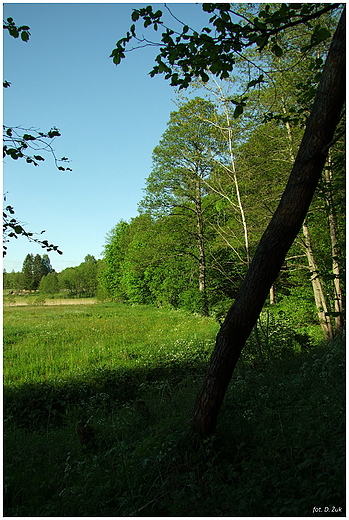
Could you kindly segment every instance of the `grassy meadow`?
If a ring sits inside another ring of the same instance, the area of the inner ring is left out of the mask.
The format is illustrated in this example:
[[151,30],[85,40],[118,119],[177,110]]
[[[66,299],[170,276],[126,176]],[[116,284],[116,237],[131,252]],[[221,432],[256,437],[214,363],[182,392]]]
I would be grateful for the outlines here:
[[[295,340],[280,354],[256,361],[247,350],[236,369],[222,409],[216,435],[198,445],[190,432],[189,418],[219,327],[215,320],[168,309],[107,303],[51,306],[47,305],[4,306],[4,516],[344,516],[345,422],[344,338],[338,338],[329,344],[297,344]],[[79,425],[87,423],[82,434]]]

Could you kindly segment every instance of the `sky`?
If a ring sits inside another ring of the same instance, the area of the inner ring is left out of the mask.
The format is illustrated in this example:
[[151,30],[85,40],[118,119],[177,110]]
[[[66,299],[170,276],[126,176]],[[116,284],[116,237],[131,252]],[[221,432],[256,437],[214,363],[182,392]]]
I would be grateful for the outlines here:
[[[37,167],[22,160],[5,159],[3,174],[3,191],[6,195],[6,204],[13,206],[17,217],[29,232],[46,232],[37,237],[57,245],[64,255],[49,252],[50,263],[57,272],[80,264],[88,254],[101,258],[106,235],[120,220],[128,221],[138,214],[137,207],[144,194],[145,180],[151,172],[152,152],[165,130],[171,111],[176,110],[176,92],[162,76],[149,77],[158,49],[151,47],[131,51],[119,66],[115,66],[109,57],[117,41],[124,36],[132,23],[131,18],[132,9],[143,7],[149,4],[119,3],[5,3],[4,18],[12,17],[16,25],[29,25],[31,36],[28,43],[15,39],[5,32],[3,45],[4,63],[3,78],[12,84],[4,92],[4,125],[33,128],[46,132],[56,126],[62,134],[53,142],[57,158],[68,157],[72,171],[58,171],[52,158],[46,154],[46,160]],[[20,271],[27,253],[44,255],[46,251],[40,246],[20,237],[9,242],[3,265],[7,272]],[[198,30],[205,26],[210,15],[203,12],[200,3],[168,3],[171,10],[176,17]],[[151,4],[166,13],[165,18],[172,27],[179,27],[176,21],[170,20],[163,4]],[[154,30],[138,29],[150,38],[156,36]]]

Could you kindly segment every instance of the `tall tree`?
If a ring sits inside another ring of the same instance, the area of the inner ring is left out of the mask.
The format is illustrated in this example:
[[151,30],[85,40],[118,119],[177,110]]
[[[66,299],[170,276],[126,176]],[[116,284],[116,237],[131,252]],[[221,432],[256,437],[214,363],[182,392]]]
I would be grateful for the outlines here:
[[23,288],[27,290],[31,290],[34,288],[33,267],[34,262],[34,258],[32,254],[28,254],[25,259],[23,263],[22,270],[22,280]]
[[44,276],[43,276],[40,282],[39,289],[41,293],[46,294],[52,295],[58,293],[60,288],[58,275],[55,271],[53,271]]
[[[195,403],[192,421],[193,426],[199,434],[206,436],[214,431],[221,404],[242,349],[258,317],[267,295],[279,272],[288,251],[302,226],[324,166],[328,150],[336,139],[334,134],[339,121],[345,98],[345,13],[344,9],[331,44],[313,105],[291,174],[279,205],[260,241],[249,269],[235,301],[218,333],[216,343],[202,387]],[[212,29],[204,28],[201,34],[194,31],[188,35],[189,27],[185,25],[180,35],[175,40],[171,37],[175,32],[168,29],[162,36],[162,46],[151,74],[165,73],[174,86],[186,87],[195,75],[207,80],[207,68],[220,77],[228,77],[234,66],[236,54],[255,43],[261,50],[270,43],[272,52],[277,56],[283,53],[274,36],[283,30],[320,17],[324,13],[337,8],[339,4],[283,4],[274,11],[269,4],[259,12],[259,16],[244,25],[233,23],[230,4],[204,4],[203,8],[211,13],[216,11],[210,20],[215,29],[215,37],[208,36]],[[156,30],[161,21],[161,11],[154,12],[149,8],[135,11],[132,16],[134,22],[143,17],[145,26],[153,25]],[[134,24],[126,37],[119,41],[112,54],[114,63],[118,64],[125,55],[125,47],[130,40],[136,37]],[[320,23],[313,32],[309,46],[315,45],[329,36],[329,31],[323,29]],[[245,100],[236,101],[237,116],[243,112]]]
[[121,220],[111,230],[106,237],[106,242],[104,248],[104,257],[105,263],[103,271],[100,274],[100,282],[109,297],[116,298],[122,298],[125,296],[121,288],[121,265],[124,258],[124,239],[128,225],[125,221]]
[[[327,188],[326,191],[326,200],[327,212],[330,236],[332,256],[332,267],[334,291],[334,299],[335,331],[338,332],[343,329],[344,324],[343,309],[343,294],[341,282],[342,282],[342,275],[340,263],[341,250],[339,244],[339,237],[337,221],[338,214],[341,211],[336,211],[334,202],[333,183],[333,155],[329,154],[328,166],[324,171],[324,180]],[[345,200],[341,200],[339,207],[343,207],[345,204]]]
[[98,284],[97,273],[97,261],[93,255],[86,255],[83,263],[81,263],[78,269],[83,282],[84,291],[86,296],[94,296],[96,293]]
[[325,164],[328,148],[333,140],[336,127],[339,121],[345,97],[345,13],[344,11],[332,41],[315,100],[289,180],[279,205],[259,244],[251,265],[237,297],[226,318],[218,334],[215,349],[212,355],[207,373],[195,404],[192,421],[196,431],[205,436],[214,431],[220,407],[242,349],[258,317],[270,288],[277,276],[284,261],[286,254],[301,228]]
[[43,273],[45,276],[50,273],[54,271],[51,264],[49,257],[46,253],[42,257],[42,267]]
[[41,256],[38,254],[34,256],[33,265],[33,289],[38,289],[41,279],[44,275],[42,260]]
[[198,266],[198,286],[202,299],[202,314],[208,314],[207,287],[206,217],[208,206],[204,201],[208,191],[205,181],[211,174],[215,166],[212,156],[216,155],[219,149],[219,144],[215,138],[215,128],[209,123],[214,109],[212,104],[199,98],[195,98],[179,107],[178,111],[171,113],[170,119],[167,130],[163,135],[159,145],[153,151],[153,170],[146,182],[146,195],[140,206],[143,210],[172,216],[181,221],[182,232],[192,236],[196,244],[196,252],[189,253]]

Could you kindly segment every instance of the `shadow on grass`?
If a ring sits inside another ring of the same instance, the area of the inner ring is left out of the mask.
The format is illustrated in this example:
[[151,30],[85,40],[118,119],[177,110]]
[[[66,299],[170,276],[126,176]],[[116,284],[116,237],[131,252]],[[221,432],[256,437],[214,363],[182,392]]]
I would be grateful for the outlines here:
[[[251,367],[241,363],[235,372],[221,412],[217,434],[194,449],[185,430],[186,420],[207,366],[207,358],[180,361],[158,361],[155,365],[114,370],[104,367],[95,369],[72,380],[4,389],[5,418],[8,422],[6,457],[6,516],[335,516],[332,508],[337,508],[338,516],[345,516],[344,489],[345,454],[343,373],[344,345],[338,344],[299,354],[289,353],[281,359]],[[99,449],[86,453],[79,444],[75,431],[79,411],[90,411],[101,442]],[[144,395],[151,413],[150,419],[138,415],[128,404]],[[162,391],[167,388],[173,391],[168,400]],[[103,408],[103,396],[107,397]]]
[[188,360],[179,362],[160,361],[154,366],[144,366],[128,368],[111,369],[105,366],[96,368],[77,377],[62,381],[23,384],[18,387],[4,387],[4,416],[5,424],[14,424],[20,427],[36,429],[49,424],[53,426],[61,426],[64,422],[66,414],[70,409],[80,407],[83,413],[86,402],[95,396],[106,394],[110,401],[121,407],[126,403],[140,397],[140,387],[145,384],[158,381],[165,381],[169,384],[174,385],[184,379],[199,383],[203,378],[207,365],[207,360]]

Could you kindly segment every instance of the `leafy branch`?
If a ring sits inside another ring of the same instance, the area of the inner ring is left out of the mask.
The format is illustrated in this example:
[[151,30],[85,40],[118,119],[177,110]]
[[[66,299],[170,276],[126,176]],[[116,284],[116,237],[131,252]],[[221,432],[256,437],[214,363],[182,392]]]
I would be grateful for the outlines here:
[[[48,252],[55,251],[59,254],[64,254],[57,248],[59,247],[52,244],[49,244],[47,240],[40,240],[34,237],[34,233],[28,231],[24,228],[24,224],[19,221],[16,217],[14,217],[15,212],[12,206],[9,205],[4,208],[3,213],[3,256],[6,256],[7,248],[6,244],[13,238],[17,239],[20,235],[26,237],[29,241],[34,242],[38,244]],[[39,233],[35,234],[41,234],[45,233],[45,229]],[[4,200],[6,201],[6,196],[4,196]]]
[[9,17],[6,21],[3,22],[3,29],[6,29],[12,37],[17,38],[21,36],[22,41],[27,42],[28,42],[30,37],[30,33],[29,31],[30,27],[23,25],[25,26],[18,26],[14,23],[13,18]]
[[[166,31],[161,34],[161,41],[156,44],[137,37],[135,23],[130,28],[125,37],[120,39],[111,54],[114,63],[118,65],[125,56],[127,44],[133,39],[137,41],[160,46],[160,52],[155,59],[156,63],[150,73],[151,78],[157,74],[165,74],[165,79],[171,79],[171,86],[177,86],[181,89],[187,88],[194,77],[199,77],[204,83],[209,80],[208,71],[224,80],[229,77],[235,64],[237,53],[250,46],[256,45],[260,52],[269,44],[271,52],[278,57],[282,56],[283,50],[277,42],[276,37],[278,33],[288,28],[303,24],[319,18],[322,14],[338,8],[341,4],[283,4],[274,10],[267,4],[252,21],[244,17],[237,23],[233,22],[233,16],[240,16],[231,9],[232,5],[223,3],[204,3],[202,7],[204,11],[214,14],[209,21],[213,28],[203,27],[200,34],[184,24],[180,33],[166,27],[162,20],[162,11],[158,10],[154,12],[152,6],[133,10],[131,17],[133,22],[142,19],[144,28],[151,26],[156,32],[160,26]],[[310,43],[302,49],[304,52],[331,36],[330,31],[318,24],[313,32]],[[261,82],[257,80],[251,87]],[[238,110],[240,116],[242,106]]]
[[[37,166],[46,159],[37,153],[40,152],[48,152],[53,156],[56,167],[61,171],[72,171],[72,169],[68,167],[64,167],[59,163],[69,161],[65,156],[60,159],[56,157],[52,144],[55,138],[61,135],[58,129],[54,127],[50,131],[45,133],[34,129],[25,129],[21,127],[9,127],[4,125],[3,138],[3,157],[9,156],[15,160],[22,158],[28,163],[31,163]],[[29,152],[31,151],[35,152],[32,154]]]

